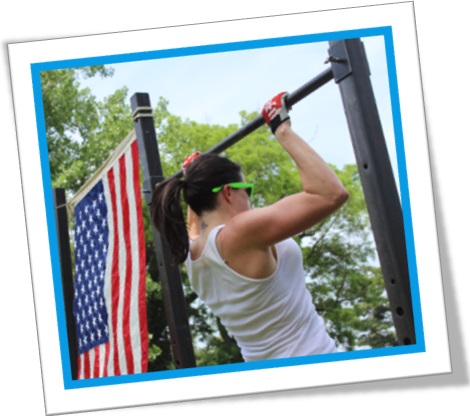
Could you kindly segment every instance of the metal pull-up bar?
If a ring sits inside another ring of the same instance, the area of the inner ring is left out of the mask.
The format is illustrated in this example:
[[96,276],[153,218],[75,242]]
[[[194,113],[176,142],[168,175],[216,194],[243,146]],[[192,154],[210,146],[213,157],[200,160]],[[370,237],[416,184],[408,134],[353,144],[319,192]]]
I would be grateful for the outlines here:
[[[294,91],[286,95],[285,101],[288,108],[290,108],[294,105],[313,92],[333,79],[333,72],[332,68],[328,68],[317,76]],[[216,145],[205,152],[206,153],[214,153],[218,154],[222,152],[264,125],[265,121],[261,114],[257,116],[257,117],[223,140]],[[173,175],[170,177],[181,177],[183,173],[181,169]]]

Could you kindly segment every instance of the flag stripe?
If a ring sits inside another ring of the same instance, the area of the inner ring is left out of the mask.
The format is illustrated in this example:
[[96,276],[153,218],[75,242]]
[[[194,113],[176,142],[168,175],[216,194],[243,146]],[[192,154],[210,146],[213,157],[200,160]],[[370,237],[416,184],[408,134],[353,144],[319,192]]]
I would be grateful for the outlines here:
[[78,357],[77,362],[78,360],[77,367],[77,377],[78,379],[82,379],[84,378],[83,371],[83,354],[79,354]]
[[108,376],[108,371],[110,352],[110,344],[109,342],[105,344],[105,352],[103,376],[106,377]]
[[105,367],[105,361],[106,357],[105,354],[106,346],[109,345],[109,341],[108,343],[105,343],[99,346],[99,354],[100,358],[99,373],[98,377],[104,377]]
[[118,295],[116,302],[118,306],[116,312],[117,316],[116,339],[115,351],[118,352],[114,354],[115,358],[118,362],[119,368],[119,374],[126,374],[127,370],[125,355],[125,347],[123,333],[123,320],[124,288],[126,268],[126,263],[128,254],[126,247],[124,235],[122,206],[123,194],[121,189],[120,172],[120,166],[118,162],[114,167],[114,175],[116,199],[120,202],[116,205],[117,228],[115,237],[119,239],[119,274],[118,272],[119,281],[117,289]]
[[111,285],[111,319],[113,335],[113,351],[112,360],[113,368],[112,375],[121,375],[118,356],[119,352],[118,347],[118,314],[120,298],[119,288],[120,286],[120,266],[119,268],[120,252],[119,248],[120,244],[120,239],[116,237],[119,235],[118,212],[117,214],[118,207],[116,201],[117,198],[116,193],[115,179],[114,170],[113,169],[108,172],[108,180],[111,199],[111,208],[113,220],[113,224],[115,232],[113,237],[114,247],[112,254]]
[[100,377],[100,346],[98,346],[93,349],[94,353],[94,366],[93,377],[96,378]]
[[89,354],[90,356],[90,351],[88,351],[84,353],[84,377],[86,378],[90,378],[90,359]]
[[[141,358],[139,363],[141,372],[147,372],[148,354],[148,349],[141,346],[148,345],[148,327],[146,313],[146,254],[144,227],[142,215],[136,215],[137,225],[138,258],[139,268],[138,292],[137,296],[138,302],[138,317],[140,332],[140,346]],[[140,191],[139,158],[137,141],[131,145],[132,158],[134,167],[133,172],[133,178],[134,198],[136,206],[136,213],[142,212],[142,201]]]
[[131,248],[129,252],[131,256],[130,280],[128,285],[129,293],[129,316],[131,321],[136,322],[137,325],[129,326],[129,343],[132,353],[132,372],[141,372],[141,354],[140,321],[138,308],[139,288],[139,282],[141,274],[139,262],[139,244],[137,243],[139,238],[138,229],[137,209],[134,188],[135,190],[134,178],[135,172],[139,165],[135,165],[131,152],[128,152],[125,157],[128,168],[126,178],[126,185],[129,204],[129,231]]
[[126,253],[125,271],[122,275],[124,278],[124,283],[123,287],[124,291],[123,298],[123,317],[122,315],[123,340],[127,372],[130,374],[134,373],[132,349],[130,334],[130,304],[132,280],[132,254],[130,228],[130,211],[127,190],[127,180],[126,159],[122,157],[119,161],[121,193],[122,219],[123,234]]
[[[105,276],[104,289],[104,295],[106,303],[106,307],[108,311],[112,311],[113,307],[112,296],[112,277],[113,265],[115,261],[115,256],[113,256],[115,244],[115,238],[116,230],[112,206],[113,205],[112,201],[110,185],[110,173],[103,178],[104,197],[105,195],[106,205],[111,209],[108,209],[107,224],[108,222],[108,241]],[[106,349],[105,370],[104,374],[106,377],[114,375],[114,362],[113,358],[114,354],[114,337],[115,331],[112,324],[108,326],[108,334],[110,342],[106,343]],[[112,317],[108,315],[108,321],[112,323]]]

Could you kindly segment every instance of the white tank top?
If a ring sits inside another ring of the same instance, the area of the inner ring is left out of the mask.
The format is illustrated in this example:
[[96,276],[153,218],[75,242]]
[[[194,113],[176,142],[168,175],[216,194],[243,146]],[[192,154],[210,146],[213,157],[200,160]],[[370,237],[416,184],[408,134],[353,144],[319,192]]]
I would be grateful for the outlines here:
[[189,256],[186,264],[191,285],[198,296],[220,320],[230,334],[235,338],[245,361],[251,361],[335,352],[335,343],[326,332],[323,319],[316,312],[311,296],[306,287],[301,250],[297,243],[291,238],[276,244],[277,260],[276,270],[271,276],[261,279],[248,278],[234,271],[224,263],[216,247],[215,238],[218,232],[224,225],[219,225],[211,231],[201,256],[193,261]]

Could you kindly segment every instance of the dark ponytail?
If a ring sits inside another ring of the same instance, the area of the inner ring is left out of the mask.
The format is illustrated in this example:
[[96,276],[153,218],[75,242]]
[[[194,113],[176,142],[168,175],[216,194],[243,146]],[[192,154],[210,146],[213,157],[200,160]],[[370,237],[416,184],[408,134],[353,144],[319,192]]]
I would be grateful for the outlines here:
[[241,167],[228,159],[214,154],[202,154],[188,166],[183,180],[174,177],[163,181],[156,186],[152,196],[151,206],[150,204],[152,221],[157,229],[167,242],[173,256],[174,264],[183,263],[187,258],[189,251],[189,237],[181,202],[181,190],[183,190],[184,200],[199,217],[204,212],[209,212],[215,209],[217,204],[217,194],[212,192],[212,189],[218,186],[241,180]]
[[170,247],[173,257],[173,265],[183,263],[187,258],[189,251],[189,238],[185,220],[181,203],[180,193],[183,186],[183,181],[176,178],[170,178],[159,183],[156,187],[153,194],[151,204],[151,214],[152,220],[155,226],[160,233],[166,240]]

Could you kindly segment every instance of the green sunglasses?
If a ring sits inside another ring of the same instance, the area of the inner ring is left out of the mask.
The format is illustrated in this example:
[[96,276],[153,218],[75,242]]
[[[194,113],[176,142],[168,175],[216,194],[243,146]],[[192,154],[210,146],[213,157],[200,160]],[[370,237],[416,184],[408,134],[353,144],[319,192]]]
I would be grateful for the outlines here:
[[212,192],[216,193],[222,190],[222,188],[226,185],[228,185],[236,189],[241,189],[241,188],[245,189],[248,195],[248,197],[251,197],[252,193],[253,193],[254,185],[250,183],[240,182],[234,182],[226,184],[214,188],[213,187]]

